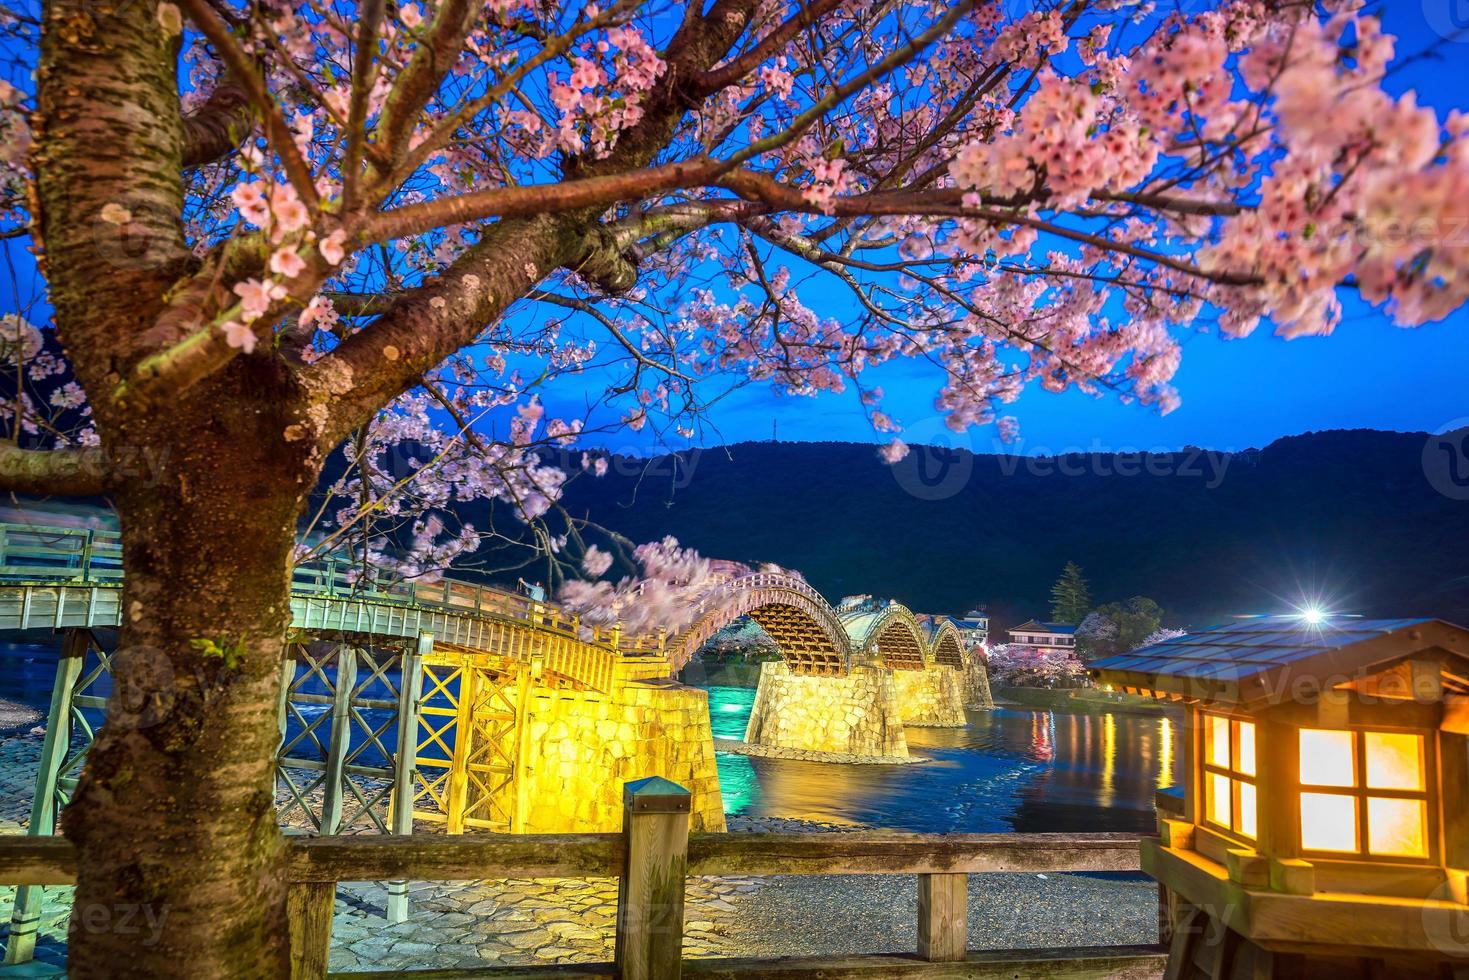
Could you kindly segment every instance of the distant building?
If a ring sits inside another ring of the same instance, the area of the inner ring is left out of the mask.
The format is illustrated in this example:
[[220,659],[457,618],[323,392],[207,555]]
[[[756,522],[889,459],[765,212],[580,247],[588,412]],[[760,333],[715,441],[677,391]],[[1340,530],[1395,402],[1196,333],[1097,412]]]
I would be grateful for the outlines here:
[[989,620],[987,614],[982,610],[972,610],[959,617],[949,617],[962,635],[967,645],[972,648],[982,645],[987,641],[989,630]]
[[1076,626],[1071,624],[1031,621],[1009,630],[1010,643],[1031,647],[1042,653],[1074,653]]

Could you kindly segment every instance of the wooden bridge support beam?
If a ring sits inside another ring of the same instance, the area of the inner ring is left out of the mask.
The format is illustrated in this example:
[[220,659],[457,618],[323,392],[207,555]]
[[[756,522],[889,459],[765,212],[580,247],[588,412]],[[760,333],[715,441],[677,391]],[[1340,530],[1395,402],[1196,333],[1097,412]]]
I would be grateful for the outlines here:
[[331,727],[325,771],[320,829],[323,835],[333,835],[340,831],[344,796],[345,763],[351,739],[351,710],[352,694],[356,685],[357,650],[344,642],[338,646],[335,655],[337,669],[334,681],[334,698],[332,708]]
[[[72,699],[91,639],[90,630],[69,629],[65,633],[49,706],[36,783],[27,834],[31,836],[48,836],[55,833],[58,813],[58,778],[70,745]],[[10,931],[3,962],[7,966],[30,962],[33,956],[42,907],[43,895],[41,886],[22,885],[17,888],[13,906]]]
[[446,797],[446,831],[450,834],[463,834],[465,827],[465,814],[468,792],[468,763],[473,745],[474,726],[473,718],[480,672],[467,660],[460,669],[458,701],[458,714],[455,727],[455,741]]

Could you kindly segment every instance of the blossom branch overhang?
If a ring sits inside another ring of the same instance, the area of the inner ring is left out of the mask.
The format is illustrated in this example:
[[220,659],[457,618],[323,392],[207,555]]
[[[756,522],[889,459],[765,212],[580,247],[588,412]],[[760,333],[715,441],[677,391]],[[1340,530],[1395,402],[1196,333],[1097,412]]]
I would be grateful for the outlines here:
[[456,130],[518,88],[521,82],[540,67],[566,53],[580,37],[611,22],[626,8],[635,7],[640,0],[619,0],[616,4],[580,25],[579,30],[567,32],[547,41],[535,54],[517,66],[503,78],[472,101],[439,120],[426,138],[406,153],[383,183],[386,187],[403,182],[432,156],[443,148]]
[[838,104],[908,62],[930,44],[947,34],[956,22],[974,6],[974,0],[963,0],[951,6],[938,21],[865,71],[832,88],[782,132],[755,143],[724,161],[705,156],[635,171],[578,178],[549,185],[498,188],[406,206],[383,213],[368,223],[364,236],[366,241],[383,241],[423,232],[443,225],[490,218],[573,211],[585,207],[599,207],[660,192],[708,184],[745,161],[788,143]]
[[364,154],[367,148],[366,126],[371,88],[377,75],[376,41],[384,15],[385,0],[363,0],[358,27],[357,54],[353,64],[348,113],[347,143],[343,168],[343,211],[350,214],[355,210]]
[[817,0],[801,4],[797,13],[766,34],[749,50],[691,80],[689,90],[692,97],[700,99],[707,97],[740,80],[759,67],[769,58],[775,54],[801,31],[817,24],[823,16],[841,7],[846,0]]
[[621,201],[634,200],[665,192],[712,184],[735,164],[703,156],[622,173],[577,178],[552,184],[503,187],[413,204],[387,211],[368,220],[355,245],[365,245],[419,234],[442,226],[479,220],[561,214],[587,209],[601,209]]
[[994,208],[968,206],[962,203],[963,192],[957,189],[917,192],[898,191],[836,196],[820,207],[808,201],[800,191],[753,170],[738,170],[721,177],[719,184],[745,199],[763,203],[777,210],[845,217],[896,215],[979,219],[997,225],[1020,225],[1109,251],[1130,255],[1221,285],[1240,286],[1259,285],[1262,280],[1254,274],[1207,270],[1163,253],[1158,253],[1020,213]]
[[436,9],[434,20],[425,35],[415,47],[408,64],[400,71],[384,104],[377,128],[380,134],[378,140],[392,159],[398,160],[406,149],[406,138],[442,81],[457,62],[458,56],[482,6],[466,0],[447,0]]

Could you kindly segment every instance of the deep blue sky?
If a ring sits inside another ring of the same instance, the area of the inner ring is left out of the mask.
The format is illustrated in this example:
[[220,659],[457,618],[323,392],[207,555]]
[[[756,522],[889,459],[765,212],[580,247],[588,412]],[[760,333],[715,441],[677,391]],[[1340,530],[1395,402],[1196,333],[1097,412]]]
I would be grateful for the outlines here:
[[[1464,372],[1469,362],[1469,311],[1461,310],[1444,322],[1403,330],[1350,296],[1345,296],[1343,322],[1331,337],[1283,341],[1264,324],[1249,339],[1225,341],[1208,334],[1185,339],[1183,365],[1177,377],[1183,405],[1165,418],[1147,408],[1070,392],[1061,396],[1031,389],[1010,410],[1021,422],[1022,442],[1008,450],[1039,454],[1077,448],[1107,450],[1174,448],[1190,444],[1227,450],[1262,446],[1281,436],[1322,429],[1363,427],[1428,432],[1469,415]],[[1439,45],[1435,52],[1398,69],[1385,83],[1394,94],[1416,89],[1420,104],[1432,106],[1443,116],[1452,108],[1469,109],[1469,17],[1454,25],[1452,0],[1405,0],[1370,8],[1381,11],[1386,30],[1399,38],[1399,59]],[[713,427],[701,441],[707,444],[769,438],[776,418],[781,440],[887,441],[871,431],[853,393],[806,398],[779,397],[766,388],[750,386],[722,401],[708,413]],[[992,426],[957,435],[947,431],[932,404],[942,380],[935,366],[925,363],[898,363],[875,369],[863,377],[886,390],[885,409],[904,424],[908,442],[966,446],[978,451],[1000,451]],[[609,449],[646,452],[651,439],[625,434],[604,441]]]

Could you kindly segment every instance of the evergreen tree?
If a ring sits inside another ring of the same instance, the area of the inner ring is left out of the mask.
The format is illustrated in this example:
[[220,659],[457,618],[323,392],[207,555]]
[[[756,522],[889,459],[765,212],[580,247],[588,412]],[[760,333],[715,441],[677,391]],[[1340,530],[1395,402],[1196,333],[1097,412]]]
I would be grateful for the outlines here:
[[1074,562],[1067,562],[1061,576],[1053,586],[1051,592],[1052,621],[1071,624],[1080,623],[1090,610],[1089,586],[1080,569]]

